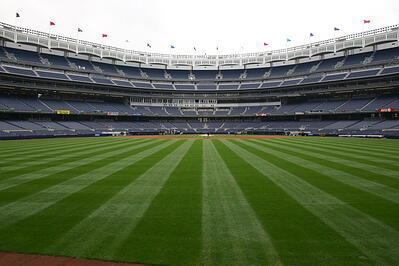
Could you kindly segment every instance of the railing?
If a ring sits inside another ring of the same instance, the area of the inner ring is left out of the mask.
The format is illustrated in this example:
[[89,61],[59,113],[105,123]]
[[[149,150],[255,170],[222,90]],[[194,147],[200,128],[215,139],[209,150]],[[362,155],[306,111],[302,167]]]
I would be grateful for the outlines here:
[[139,51],[125,49],[77,39],[54,34],[47,33],[39,31],[16,26],[1,22],[0,23],[0,27],[21,33],[58,40],[81,45],[88,46],[95,48],[99,48],[105,51],[112,52],[119,52],[128,55],[136,55],[148,57],[162,58],[167,60],[180,59],[192,60],[201,59],[213,60],[230,59],[238,59],[258,57],[263,57],[267,56],[293,52],[304,50],[315,47],[323,46],[336,43],[342,41],[346,41],[365,37],[383,33],[387,33],[399,29],[399,24],[376,29],[348,35],[342,36],[308,44],[291,47],[287,48],[261,52],[237,54],[211,55],[187,55],[154,53]]

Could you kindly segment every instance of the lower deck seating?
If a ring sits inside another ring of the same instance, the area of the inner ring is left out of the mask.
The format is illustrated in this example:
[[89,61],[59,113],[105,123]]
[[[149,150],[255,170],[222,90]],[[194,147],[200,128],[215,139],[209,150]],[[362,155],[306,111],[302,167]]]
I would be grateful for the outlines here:
[[173,132],[200,133],[222,133],[227,134],[241,131],[258,132],[262,132],[268,134],[291,132],[305,132],[315,134],[388,134],[399,131],[399,120],[336,120],[314,121],[230,121],[219,120],[204,122],[192,120],[168,121],[169,120],[156,121],[109,121],[105,120],[93,121],[66,121],[34,120],[30,121],[26,120],[0,120],[0,138],[15,137],[21,137],[69,135],[73,136],[78,135],[86,135],[103,134],[106,132],[126,132],[142,134],[147,133]]

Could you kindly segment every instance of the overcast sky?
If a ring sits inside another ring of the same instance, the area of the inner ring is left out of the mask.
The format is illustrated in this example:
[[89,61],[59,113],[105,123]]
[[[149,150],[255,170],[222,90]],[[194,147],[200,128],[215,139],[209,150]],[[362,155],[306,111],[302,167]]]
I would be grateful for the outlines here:
[[[372,29],[399,23],[399,0],[365,0],[361,1],[339,0],[332,1],[312,0],[293,1],[283,0],[272,1],[244,0],[202,0],[198,1],[182,0],[114,0],[110,1],[100,0],[71,0],[67,1],[45,0],[1,0],[0,21],[15,24],[15,12],[20,14],[16,25],[47,32],[49,31],[49,22],[53,21],[56,25],[51,27],[52,33],[76,38],[78,26],[84,31],[78,35],[80,39],[136,50],[166,53],[191,54],[218,54],[252,52],[285,48],[287,38],[291,39],[288,47],[309,43],[309,33],[315,34],[311,41],[317,41],[334,37],[334,26],[340,29],[336,36],[358,32],[364,29]],[[371,20],[370,24],[363,24],[363,19]],[[101,37],[103,33],[108,35],[107,39]],[[264,48],[263,42],[270,44]],[[151,49],[146,46],[147,42],[151,45]],[[176,49],[170,49],[171,44]]]

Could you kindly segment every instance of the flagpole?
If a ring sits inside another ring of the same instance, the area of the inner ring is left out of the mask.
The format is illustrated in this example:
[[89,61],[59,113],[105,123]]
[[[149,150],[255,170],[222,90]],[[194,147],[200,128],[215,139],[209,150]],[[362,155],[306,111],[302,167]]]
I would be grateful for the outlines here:
[[362,46],[364,49],[365,45],[365,36],[364,31],[365,23],[363,19],[362,30]]
[[76,54],[78,54],[78,46],[79,32],[79,27],[76,35]]
[[288,42],[286,39],[286,61],[288,61]]
[[51,19],[49,24],[48,28],[49,26],[48,31],[48,49],[51,50],[51,40],[50,36],[51,24]]
[[14,19],[14,42],[17,43],[17,14],[16,12]]
[[334,55],[336,52],[336,31],[334,26]]

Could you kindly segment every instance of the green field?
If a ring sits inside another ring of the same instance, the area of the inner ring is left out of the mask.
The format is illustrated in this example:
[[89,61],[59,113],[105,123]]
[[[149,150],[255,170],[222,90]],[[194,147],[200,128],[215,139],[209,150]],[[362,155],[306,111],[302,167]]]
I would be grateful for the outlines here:
[[222,265],[399,265],[399,140],[301,137],[294,138],[253,140],[245,139],[170,139],[166,140],[111,138],[85,138],[0,141],[0,251],[6,251],[153,264],[179,265],[183,264]]

